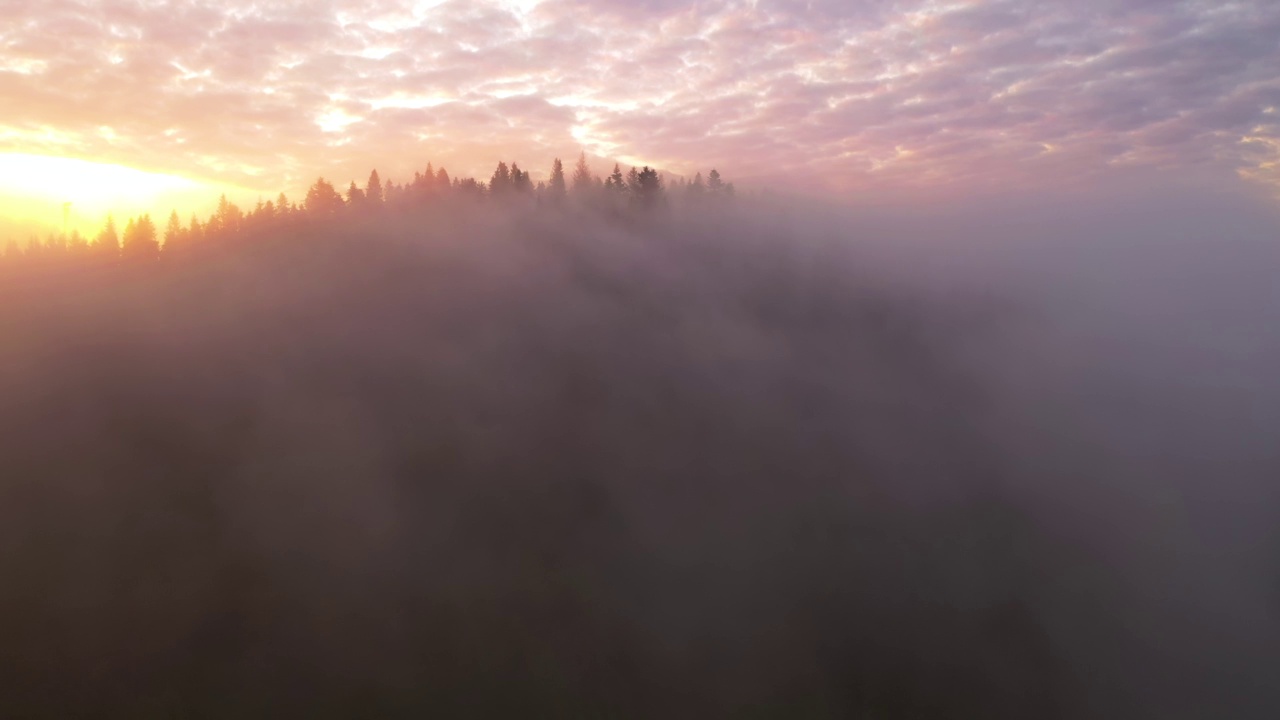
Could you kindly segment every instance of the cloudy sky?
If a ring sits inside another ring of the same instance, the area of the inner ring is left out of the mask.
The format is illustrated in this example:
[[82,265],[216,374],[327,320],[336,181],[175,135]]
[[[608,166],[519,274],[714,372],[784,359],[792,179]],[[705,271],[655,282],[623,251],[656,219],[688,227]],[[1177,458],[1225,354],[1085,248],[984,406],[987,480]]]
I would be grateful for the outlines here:
[[1126,169],[1179,173],[1262,187],[1280,180],[1280,2],[1186,0],[699,0],[428,0],[263,2],[259,0],[0,0],[0,153],[71,157],[273,194],[281,189],[297,191],[321,173],[344,184],[373,168],[400,180],[431,161],[457,174],[487,175],[498,158],[513,159],[543,175],[552,157],[587,152],[600,171],[608,161],[653,164],[677,175],[715,167],[745,187],[768,180],[811,192],[848,196],[872,189],[1048,187]]

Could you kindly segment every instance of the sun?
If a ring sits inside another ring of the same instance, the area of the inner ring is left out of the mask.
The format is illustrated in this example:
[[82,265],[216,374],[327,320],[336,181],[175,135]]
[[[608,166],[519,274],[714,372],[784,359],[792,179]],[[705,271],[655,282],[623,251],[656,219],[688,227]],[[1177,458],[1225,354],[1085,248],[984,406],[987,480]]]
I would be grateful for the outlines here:
[[77,230],[87,232],[100,225],[107,214],[112,213],[122,217],[146,212],[155,215],[167,215],[170,209],[182,209],[207,202],[211,193],[217,192],[209,183],[169,174],[150,172],[120,165],[73,158],[13,153],[0,153],[0,216],[48,229]]

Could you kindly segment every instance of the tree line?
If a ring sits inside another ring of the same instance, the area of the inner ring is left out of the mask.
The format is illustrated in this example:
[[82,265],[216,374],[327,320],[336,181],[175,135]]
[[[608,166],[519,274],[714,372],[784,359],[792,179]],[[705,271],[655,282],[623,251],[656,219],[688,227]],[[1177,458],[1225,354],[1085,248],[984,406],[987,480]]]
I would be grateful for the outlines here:
[[322,176],[309,187],[301,204],[281,193],[273,200],[260,201],[247,212],[222,195],[214,212],[202,222],[195,213],[185,223],[175,210],[161,231],[148,213],[131,218],[120,228],[111,214],[97,234],[89,238],[77,231],[40,238],[33,235],[25,246],[10,238],[0,258],[10,263],[79,259],[87,261],[146,261],[185,253],[211,241],[228,240],[280,229],[296,222],[331,219],[355,214],[406,210],[436,202],[443,198],[554,208],[577,208],[611,214],[656,212],[673,204],[685,206],[727,204],[735,197],[735,188],[713,168],[705,179],[699,171],[692,180],[677,178],[670,180],[650,166],[632,167],[625,173],[617,162],[608,176],[595,175],[582,152],[568,177],[562,160],[555,158],[548,179],[534,183],[528,171],[500,160],[488,182],[468,177],[451,177],[445,168],[435,169],[431,163],[404,183],[382,180],[375,168],[362,188],[353,180],[344,192]]

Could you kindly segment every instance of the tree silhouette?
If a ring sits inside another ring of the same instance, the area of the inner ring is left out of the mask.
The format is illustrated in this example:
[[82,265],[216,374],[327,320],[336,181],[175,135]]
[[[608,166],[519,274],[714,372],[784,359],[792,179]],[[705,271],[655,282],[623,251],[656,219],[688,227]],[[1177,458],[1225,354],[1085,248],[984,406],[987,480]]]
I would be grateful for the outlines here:
[[[267,231],[283,229],[303,218],[330,218],[350,209],[363,209],[361,214],[423,212],[427,206],[415,200],[450,191],[460,200],[488,197],[499,202],[511,202],[520,197],[534,200],[536,205],[558,205],[571,193],[581,208],[617,213],[628,208],[641,212],[665,205],[668,194],[689,202],[703,196],[725,200],[734,197],[734,184],[725,182],[717,170],[712,169],[705,184],[699,172],[690,183],[676,177],[668,187],[666,178],[655,167],[632,168],[624,175],[618,162],[605,179],[592,175],[584,152],[580,152],[571,178],[566,180],[563,162],[555,157],[548,181],[533,182],[530,174],[515,163],[499,162],[488,184],[469,177],[451,178],[443,167],[436,169],[429,162],[426,172],[417,174],[410,185],[382,179],[376,170],[371,170],[365,188],[350,180],[344,198],[327,179],[318,176],[301,204],[291,202],[282,191],[273,202],[260,200],[247,215],[223,194],[219,197],[216,210],[203,222],[194,214],[185,229],[175,211],[169,217],[163,235],[163,245],[149,214],[130,220],[121,239],[111,214],[90,244],[76,232],[69,237],[55,234],[44,240],[32,236],[26,247],[10,242],[9,260],[38,260],[41,267],[50,267],[60,259],[88,256],[109,260],[124,257],[134,260],[170,253],[180,256],[187,249],[219,247],[220,241],[259,238]],[[205,250],[190,255],[207,257]]]
[[364,191],[359,188],[353,180],[347,190],[347,202],[350,207],[355,208],[363,207],[365,203],[365,196]]
[[612,172],[606,181],[605,188],[617,194],[625,194],[628,188],[622,172],[619,165],[616,162]]
[[588,193],[593,187],[593,178],[585,156],[585,152],[581,152],[576,164],[572,180],[572,189],[576,195],[582,196]]
[[660,203],[663,191],[661,178],[655,169],[645,166],[637,175],[636,190],[633,196],[633,200],[640,208],[651,209]]
[[718,196],[724,193],[724,184],[719,172],[715,169],[712,169],[708,177],[707,188],[712,195]]
[[513,162],[511,168],[512,187],[515,192],[523,194],[527,194],[533,192],[533,187],[529,173],[520,169],[517,163]]
[[108,215],[105,225],[98,235],[95,241],[95,249],[100,256],[109,259],[114,259],[119,256],[120,248],[120,243],[113,217]]
[[562,161],[558,158],[554,158],[550,179],[547,186],[547,196],[552,203],[557,204],[562,203],[567,194],[565,176]]
[[186,236],[190,245],[194,245],[198,244],[205,240],[206,236],[204,228],[197,216],[193,214],[189,223]]
[[169,251],[176,250],[182,243],[182,239],[183,231],[179,215],[176,210],[173,210],[168,220],[164,236],[164,250]]
[[309,188],[305,201],[305,208],[308,213],[314,216],[330,216],[338,213],[344,206],[344,201],[330,182],[321,177]]
[[281,192],[277,197],[275,204],[276,213],[276,217],[283,220],[289,218],[292,213],[292,209],[290,201],[286,197],[285,193]]
[[220,198],[215,213],[206,224],[205,229],[206,235],[214,237],[227,237],[237,234],[240,230],[244,215],[240,208],[228,200],[224,193]]
[[433,193],[436,188],[436,173],[432,163],[428,162],[426,169],[420,180],[415,177],[416,182],[420,182],[422,188],[425,193],[429,194]]
[[512,189],[512,179],[510,171],[505,161],[500,161],[497,166],[493,174],[489,183],[489,192],[491,196],[498,197],[505,195]]
[[126,259],[133,261],[148,261],[155,260],[159,254],[159,246],[156,227],[148,214],[143,214],[135,220],[131,219],[127,225],[124,233],[121,254]]
[[706,191],[701,173],[699,171],[693,180],[684,189],[685,196],[693,202],[697,202],[701,200]]

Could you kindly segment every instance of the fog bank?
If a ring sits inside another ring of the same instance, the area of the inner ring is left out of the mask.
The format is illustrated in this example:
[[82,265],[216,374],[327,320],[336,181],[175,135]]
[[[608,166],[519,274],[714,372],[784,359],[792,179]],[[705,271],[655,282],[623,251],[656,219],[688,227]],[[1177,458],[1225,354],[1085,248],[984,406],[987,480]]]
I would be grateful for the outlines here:
[[1097,718],[1273,717],[1280,708],[1280,524],[1280,379],[1280,227],[1273,209],[1250,201],[1151,189],[1024,202],[852,211],[775,201],[635,217],[465,203],[301,227],[255,242],[156,265],[4,277],[0,302],[0,714],[12,717],[185,717],[656,716]]

